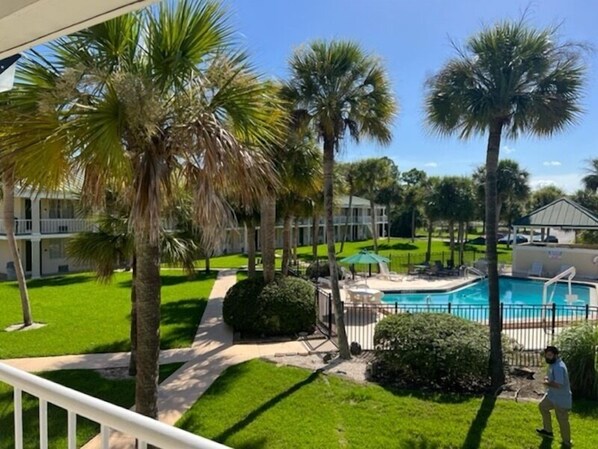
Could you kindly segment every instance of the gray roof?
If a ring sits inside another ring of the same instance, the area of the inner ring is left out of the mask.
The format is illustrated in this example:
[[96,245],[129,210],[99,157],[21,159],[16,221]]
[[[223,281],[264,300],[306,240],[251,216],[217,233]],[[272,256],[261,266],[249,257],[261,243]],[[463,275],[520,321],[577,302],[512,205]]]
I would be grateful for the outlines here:
[[[356,196],[352,196],[352,208],[370,208],[370,201],[364,198]],[[349,201],[349,195],[339,195],[335,197],[335,202],[337,207],[348,207]],[[384,207],[384,206],[376,203],[375,206],[378,207]]]
[[598,218],[590,211],[582,206],[567,198],[561,198],[517,220],[513,224],[517,226],[550,227],[557,227],[577,229],[598,229]]

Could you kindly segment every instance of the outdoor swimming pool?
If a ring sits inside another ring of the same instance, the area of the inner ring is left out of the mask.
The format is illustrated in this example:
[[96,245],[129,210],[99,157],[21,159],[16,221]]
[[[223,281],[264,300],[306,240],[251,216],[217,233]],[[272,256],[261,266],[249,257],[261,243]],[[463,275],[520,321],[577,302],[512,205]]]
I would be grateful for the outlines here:
[[[401,305],[441,306],[450,303],[456,306],[483,306],[488,304],[488,295],[487,291],[488,281],[485,279],[452,291],[436,293],[385,293],[381,301],[387,303],[397,303]],[[499,280],[500,301],[505,305],[537,306],[542,305],[543,281],[502,277]],[[576,301],[567,301],[568,287],[567,282],[559,282],[548,287],[548,299],[557,305],[584,306],[590,302],[590,286],[577,284],[572,284],[572,293],[578,297]]]

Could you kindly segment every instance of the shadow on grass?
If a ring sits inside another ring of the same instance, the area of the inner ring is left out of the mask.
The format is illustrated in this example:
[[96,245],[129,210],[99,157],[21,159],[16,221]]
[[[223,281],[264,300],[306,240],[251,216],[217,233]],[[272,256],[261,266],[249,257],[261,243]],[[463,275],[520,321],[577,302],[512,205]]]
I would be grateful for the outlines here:
[[161,305],[161,321],[162,325],[169,325],[168,333],[163,332],[161,336],[161,348],[171,348],[182,342],[188,343],[190,345],[194,338],[199,324],[207,305],[207,298],[189,298],[181,299],[175,302],[166,303]]
[[598,420],[598,401],[595,401],[583,399],[574,399],[573,404],[573,408],[572,412],[583,417],[589,418],[593,418]]
[[479,448],[484,430],[493,411],[497,400],[495,396],[485,396],[482,402],[474,420],[471,424],[464,442],[461,449],[475,449]]
[[[161,286],[165,287],[178,285],[190,282],[201,281],[209,279],[216,279],[218,272],[212,271],[209,275],[204,272],[196,272],[191,275],[188,275],[181,271],[180,274],[161,274]],[[123,288],[131,288],[132,284],[132,279],[127,279],[129,280],[119,282],[117,285]]]
[[441,449],[440,443],[430,441],[422,436],[418,436],[418,437],[410,439],[406,441],[401,442],[399,447],[402,449]]
[[[538,447],[538,449],[551,449],[553,445],[553,441],[555,440],[543,438]],[[557,448],[561,446],[557,444]]]
[[[305,386],[309,385],[319,377],[319,372],[313,372],[308,377],[272,398],[251,412],[244,418],[218,435],[214,439],[215,441],[224,442],[238,432],[242,430],[264,413]],[[243,447],[250,448],[258,448],[263,446],[248,445]]]
[[[27,280],[27,285],[28,289],[33,289],[45,287],[61,287],[70,285],[87,283],[95,280],[94,276],[89,274],[80,274],[74,275],[57,276],[31,280]],[[16,281],[11,283],[11,287],[18,289],[18,285]]]
[[97,354],[104,353],[125,352],[130,350],[130,341],[128,338],[120,340],[94,346],[87,347],[82,353],[92,353]]

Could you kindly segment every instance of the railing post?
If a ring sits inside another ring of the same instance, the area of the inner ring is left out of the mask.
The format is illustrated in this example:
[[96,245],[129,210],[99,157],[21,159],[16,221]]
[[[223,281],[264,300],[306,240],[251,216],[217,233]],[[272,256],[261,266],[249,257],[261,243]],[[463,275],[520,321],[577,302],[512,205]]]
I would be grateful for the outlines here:
[[552,331],[551,333],[552,337],[550,341],[552,342],[554,339],[554,330],[556,326],[556,305],[553,301],[552,306]]
[[332,312],[333,314],[332,307],[332,295],[330,292],[328,295],[327,305],[328,311],[327,309],[328,319],[328,337],[331,338],[332,336]]
[[394,313],[395,315],[398,314],[398,303],[399,302],[395,301],[394,306]]
[[504,318],[504,303],[501,302],[500,305],[500,330],[502,333],[503,328]]
[[448,302],[448,314],[451,314],[452,308],[452,303],[450,302]]
[[588,321],[589,319],[589,304],[586,304],[585,307],[585,321]]
[[14,407],[14,439],[15,449],[23,449],[23,430],[22,407],[22,390],[19,388],[14,388],[14,401],[13,399]]

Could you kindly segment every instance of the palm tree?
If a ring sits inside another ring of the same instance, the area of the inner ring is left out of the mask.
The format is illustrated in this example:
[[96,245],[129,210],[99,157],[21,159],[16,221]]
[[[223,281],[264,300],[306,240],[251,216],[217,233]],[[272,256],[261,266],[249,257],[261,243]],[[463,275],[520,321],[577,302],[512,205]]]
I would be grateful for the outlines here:
[[381,190],[398,184],[398,169],[392,160],[386,156],[381,158],[371,158],[360,160],[355,163],[355,184],[357,194],[366,197],[370,202],[371,231],[373,240],[374,252],[378,253],[378,235],[375,200]]
[[598,158],[595,158],[588,161],[589,168],[587,170],[588,174],[582,178],[582,182],[584,185],[585,189],[594,192],[598,191]]
[[229,200],[244,204],[264,195],[265,181],[273,177],[263,153],[278,136],[278,99],[272,98],[269,86],[254,75],[245,57],[234,49],[231,29],[220,6],[216,2],[187,0],[175,3],[166,2],[140,13],[123,16],[57,41],[49,46],[49,56],[38,56],[26,63],[11,100],[14,105],[20,101],[29,107],[29,113],[18,116],[5,157],[15,161],[32,184],[59,182],[70,171],[76,168],[84,174],[83,202],[95,202],[106,187],[116,183],[129,185],[136,260],[137,344],[136,411],[156,418],[160,311],[160,231],[164,200],[173,194],[174,183],[182,183],[193,198],[194,222],[202,224],[202,238],[208,242],[222,233],[232,218]]
[[552,185],[548,185],[540,188],[532,192],[530,202],[529,200],[528,208],[529,212],[534,211],[558,199],[566,196],[566,194],[563,190],[558,187]]
[[416,224],[416,214],[424,193],[425,184],[427,180],[427,174],[423,171],[415,168],[401,174],[401,180],[405,185],[404,201],[411,211],[411,241],[415,242]]
[[14,264],[15,272],[19,289],[23,319],[23,326],[27,327],[33,324],[30,304],[27,286],[21,259],[17,246],[14,226],[15,222],[14,207],[15,176],[14,167],[9,166],[2,170],[3,217],[3,221],[7,240],[11,257]]
[[343,231],[339,253],[343,253],[345,244],[347,237],[352,207],[353,197],[355,193],[355,165],[351,162],[337,165],[343,179],[346,191],[349,197],[346,214],[345,215],[345,224],[343,228]]
[[351,358],[346,334],[338,283],[338,270],[335,253],[333,176],[335,155],[346,132],[357,141],[361,137],[373,138],[382,144],[388,144],[391,139],[390,126],[394,117],[396,108],[388,77],[379,60],[367,54],[355,43],[344,41],[316,41],[295,51],[290,61],[291,77],[286,86],[286,93],[300,116],[309,124],[323,144],[324,195],[328,257],[332,284],[332,292],[338,335],[340,356],[346,359]]
[[485,200],[486,206],[486,235],[489,284],[490,326],[490,373],[493,386],[498,388],[504,381],[500,318],[496,244],[497,218],[497,172],[500,144],[504,136],[514,139],[524,132],[534,135],[551,135],[575,121],[581,111],[579,102],[585,71],[575,46],[567,43],[561,44],[553,29],[537,29],[529,27],[522,20],[517,22],[502,22],[485,29],[467,41],[465,48],[457,50],[458,55],[446,63],[427,83],[426,110],[428,122],[432,129],[443,135],[457,135],[464,140],[474,135],[487,135]]

